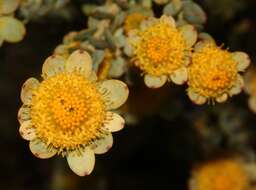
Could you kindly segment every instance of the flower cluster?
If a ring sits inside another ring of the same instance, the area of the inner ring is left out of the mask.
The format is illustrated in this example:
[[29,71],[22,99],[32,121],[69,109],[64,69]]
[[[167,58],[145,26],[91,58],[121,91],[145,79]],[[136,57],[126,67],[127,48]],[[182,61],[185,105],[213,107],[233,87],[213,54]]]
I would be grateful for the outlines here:
[[188,86],[187,92],[190,99],[197,104],[203,104],[207,102],[225,102],[229,96],[232,96],[239,93],[242,89],[244,82],[239,72],[243,72],[250,65],[250,60],[247,54],[242,52],[236,52],[232,53],[217,46],[213,40],[202,40],[195,44],[198,37],[196,30],[192,25],[184,25],[176,28],[174,18],[163,15],[160,19],[152,18],[146,20],[142,23],[140,28],[129,33],[129,41],[135,60],[135,65],[145,74],[144,79],[146,85],[151,88],[158,88],[164,85],[167,80],[172,81],[177,84],[182,84],[187,82]]
[[[190,100],[197,105],[208,103],[224,103],[228,98],[240,93],[244,86],[244,81],[242,74],[250,64],[250,57],[244,52],[232,52],[217,45],[214,39],[208,34],[202,31],[206,16],[202,9],[191,0],[153,0],[158,4],[163,5],[163,14],[160,18],[156,18],[152,9],[152,0],[131,1],[125,0],[107,1],[102,5],[86,4],[81,8],[88,18],[87,28],[77,31],[72,31],[64,36],[62,43],[55,48],[52,56],[47,58],[42,67],[42,81],[32,78],[28,79],[22,87],[21,98],[23,104],[18,113],[18,119],[20,123],[19,131],[22,138],[29,141],[30,150],[36,156],[43,159],[52,157],[57,154],[66,158],[71,170],[80,176],[88,175],[92,172],[95,162],[95,154],[103,154],[110,149],[113,143],[112,133],[121,130],[124,126],[125,121],[122,117],[137,120],[129,110],[146,113],[143,109],[148,109],[150,113],[156,110],[159,104],[163,104],[169,94],[164,90],[155,96],[149,96],[156,92],[150,90],[150,88],[156,89],[164,86],[168,81],[178,85],[186,85],[186,92]],[[250,182],[247,171],[242,163],[236,160],[223,159],[212,161],[196,168],[193,172],[190,186],[192,190],[225,190],[229,189],[238,190],[246,190]],[[0,1],[0,44],[5,40],[9,42],[15,42],[21,40],[26,32],[22,23],[11,16],[18,6],[20,1]],[[140,78],[132,79],[138,73],[142,74],[147,89],[142,89],[144,93],[132,94],[137,97],[148,96],[143,103],[150,102],[154,99],[154,103],[149,103],[154,109],[142,106],[142,111],[136,108],[138,100],[132,100],[134,105],[127,105],[122,109],[118,109],[126,102],[129,92],[127,84],[134,85]],[[42,6],[41,1],[23,1],[21,13],[27,19],[39,10],[39,6],[44,7],[41,11],[45,14],[51,5],[62,6],[68,2],[56,0]],[[250,95],[249,104],[252,109],[256,111],[256,103],[255,72],[246,78],[246,90]],[[209,138],[213,132],[206,127],[207,123],[202,116],[197,124],[197,130],[204,139]],[[236,129],[232,128],[225,135],[233,135]],[[126,83],[113,78],[122,78]],[[41,5],[36,7],[36,2]]]

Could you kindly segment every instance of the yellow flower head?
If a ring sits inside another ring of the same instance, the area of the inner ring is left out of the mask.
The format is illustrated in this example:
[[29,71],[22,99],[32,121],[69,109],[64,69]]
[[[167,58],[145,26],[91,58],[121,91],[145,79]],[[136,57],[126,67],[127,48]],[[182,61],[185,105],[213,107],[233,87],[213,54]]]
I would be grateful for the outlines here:
[[99,154],[105,153],[112,146],[113,140],[111,133],[122,129],[124,125],[124,121],[122,117],[115,113],[108,111],[120,107],[126,100],[128,96],[128,88],[123,82],[116,80],[97,81],[96,75],[92,70],[92,60],[88,53],[80,50],[76,50],[67,59],[63,56],[53,55],[46,60],[43,66],[42,71],[43,81],[40,83],[37,79],[33,78],[28,79],[24,84],[21,93],[21,99],[24,105],[19,109],[18,118],[21,125],[19,130],[22,137],[26,140],[30,141],[30,149],[34,155],[40,158],[50,158],[56,154],[60,154],[67,157],[68,164],[73,171],[80,176],[87,175],[93,170],[95,160],[94,153]]
[[240,71],[244,71],[249,65],[250,61],[246,53],[240,52],[231,53],[218,47],[212,42],[201,42],[196,45],[195,50],[192,56],[192,63],[189,67],[188,78],[188,94],[191,100],[197,104],[203,104],[208,100],[213,101],[222,102],[226,101],[228,97],[239,93],[242,89],[243,85],[243,80],[239,73]]
[[128,40],[133,48],[133,52],[136,59],[135,65],[142,70],[145,74],[145,84],[150,87],[155,88],[162,86],[166,82],[168,78],[177,84],[183,84],[187,79],[187,71],[186,67],[189,62],[189,56],[191,52],[191,47],[195,42],[197,38],[197,34],[193,26],[189,25],[185,25],[179,28],[175,27],[175,22],[173,18],[164,15],[159,19],[151,18],[141,23],[140,29],[131,31],[129,34],[129,38]]
[[250,109],[255,113],[256,113],[256,70],[254,66],[253,68],[252,68],[246,73],[245,78],[245,90],[248,95],[249,93],[249,97],[248,104]]
[[246,169],[245,169],[243,164],[236,160],[230,159],[226,159],[222,160],[216,160],[208,162],[202,165],[201,165],[193,170],[192,177],[190,183],[190,189],[193,190],[247,190],[250,180],[247,173]]
[[127,35],[131,30],[138,29],[140,26],[141,22],[147,18],[144,14],[137,12],[136,12],[129,14],[125,19],[124,25],[124,29]]

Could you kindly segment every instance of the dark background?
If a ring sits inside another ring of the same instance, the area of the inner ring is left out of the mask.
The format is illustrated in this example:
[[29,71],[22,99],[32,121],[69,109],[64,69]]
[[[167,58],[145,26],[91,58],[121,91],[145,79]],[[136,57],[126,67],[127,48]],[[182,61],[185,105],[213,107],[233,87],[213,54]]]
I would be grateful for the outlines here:
[[[68,21],[64,19],[52,19],[46,16],[39,21],[27,24],[27,35],[21,43],[13,44],[4,44],[0,49],[0,189],[17,190],[45,189],[50,190],[74,190],[78,189],[97,190],[164,189],[183,190],[187,189],[187,182],[189,178],[191,169],[194,163],[205,158],[201,142],[196,131],[191,125],[190,120],[186,118],[194,109],[207,110],[207,106],[199,108],[191,103],[184,93],[183,87],[176,87],[173,93],[178,95],[184,106],[183,113],[172,119],[167,120],[157,114],[144,117],[137,125],[127,125],[124,130],[114,134],[115,144],[107,154],[97,156],[95,169],[91,175],[83,178],[77,176],[69,169],[65,159],[58,157],[46,160],[37,159],[30,153],[27,142],[21,139],[18,132],[19,125],[17,119],[17,112],[21,104],[20,97],[20,90],[23,83],[28,77],[39,77],[43,61],[48,57],[56,46],[61,43],[63,36],[69,31],[83,29],[86,25],[86,17],[78,10],[82,0],[74,3],[78,12],[72,20]],[[208,15],[208,19],[205,30],[215,38],[219,45],[223,44],[232,50],[241,50],[250,54],[253,61],[256,51],[256,0],[242,0],[242,5],[233,5],[240,0],[225,0],[226,6],[220,5],[223,0],[199,0],[198,2],[204,9]],[[253,127],[255,121],[254,116],[246,106],[246,95],[242,94],[227,103],[243,107],[251,119],[246,122]]]

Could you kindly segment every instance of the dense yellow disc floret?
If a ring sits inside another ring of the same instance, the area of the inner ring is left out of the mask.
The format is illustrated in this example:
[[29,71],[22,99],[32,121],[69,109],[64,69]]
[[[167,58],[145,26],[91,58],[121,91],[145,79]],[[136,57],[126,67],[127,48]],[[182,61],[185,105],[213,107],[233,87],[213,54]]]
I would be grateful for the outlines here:
[[238,74],[237,67],[237,63],[232,57],[231,53],[226,50],[221,49],[212,43],[209,43],[202,48],[202,49],[197,51],[193,53],[192,59],[192,63],[189,68],[189,79],[188,83],[190,88],[195,92],[204,97],[209,98],[213,98],[217,97],[222,94],[229,91],[231,87],[235,84]]
[[249,180],[246,172],[243,166],[240,162],[234,160],[230,160],[226,159],[228,160],[222,160],[212,161],[208,163],[201,166],[194,171],[193,184],[193,190],[246,190],[248,186],[249,182]]
[[128,33],[128,32],[134,29],[138,29],[139,28],[142,21],[147,18],[146,16],[140,13],[136,12],[134,13],[132,13],[127,16],[124,23],[124,29],[127,35]]
[[43,81],[35,92],[32,99],[31,112],[31,116],[32,122],[37,132],[37,136],[47,143],[60,151],[65,150],[70,150],[87,145],[96,139],[101,137],[102,133],[101,129],[106,118],[106,109],[101,95],[94,84],[78,74],[69,74],[64,72],[51,77]]
[[182,35],[177,29],[176,27],[164,22],[159,22],[138,33],[138,35],[140,38],[136,44],[134,44],[135,50],[135,54],[137,58],[136,65],[144,72],[155,76],[168,75],[172,74],[176,70],[183,66],[186,53],[191,50],[186,47],[186,43]]

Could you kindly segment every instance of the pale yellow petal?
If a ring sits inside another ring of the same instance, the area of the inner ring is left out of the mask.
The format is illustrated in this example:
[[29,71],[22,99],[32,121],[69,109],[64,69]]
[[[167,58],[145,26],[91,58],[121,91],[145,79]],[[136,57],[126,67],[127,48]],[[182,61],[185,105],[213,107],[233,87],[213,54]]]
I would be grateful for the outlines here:
[[2,36],[2,38],[8,42],[14,43],[17,42],[21,41],[24,38],[26,31],[24,24],[20,21],[15,18],[14,18],[10,16],[4,16],[0,17],[0,36]]
[[36,139],[31,141],[30,140],[29,147],[30,149],[33,154],[37,157],[43,159],[47,159],[52,157],[56,154],[56,150],[54,149],[49,149],[45,143],[38,139]]
[[138,30],[134,29],[134,30],[129,31],[127,41],[128,43],[133,45],[138,43],[140,40],[141,39],[139,35],[138,34]]
[[153,89],[162,87],[165,84],[167,80],[167,76],[163,75],[158,77],[157,76],[153,76],[149,74],[146,74],[144,77],[144,79],[145,85],[149,87],[149,88],[153,88]]
[[220,103],[221,103],[225,102],[228,98],[228,95],[225,93],[216,98],[216,101]]
[[203,32],[202,32],[198,34],[198,40],[203,41],[208,41],[208,42],[216,44],[216,43],[214,39],[210,34]]
[[128,97],[129,93],[129,91],[127,85],[121,81],[117,80],[106,80],[99,83],[99,90],[102,94],[107,106],[107,109],[110,110],[115,109],[119,107],[125,103]]
[[116,132],[122,130],[124,127],[125,121],[119,114],[111,112],[108,112],[107,115],[108,121],[104,124],[104,128],[108,131],[112,132]]
[[253,96],[249,98],[248,103],[249,107],[252,111],[256,113],[256,96]]
[[143,31],[147,29],[149,27],[153,25],[158,22],[158,19],[154,18],[155,17],[151,17],[147,19],[142,21],[140,27],[141,30]]
[[91,75],[92,69],[92,59],[90,55],[85,51],[81,50],[76,50],[70,55],[66,63],[66,70],[69,72],[78,72],[82,74],[87,78]]
[[105,136],[98,140],[94,141],[92,145],[90,146],[96,155],[97,154],[103,154],[105,153],[112,147],[113,143],[113,137],[111,133],[107,133]]
[[23,122],[19,129],[19,132],[22,138],[29,141],[34,140],[36,137],[36,130],[33,126],[31,120],[29,120],[24,122]]
[[20,0],[0,0],[0,15],[9,14],[13,13],[18,7],[18,6],[20,2]]
[[197,32],[195,27],[191,25],[184,25],[180,27],[179,26],[179,31],[180,31],[182,35],[185,40],[187,47],[191,47],[196,43],[197,39]]
[[203,41],[199,41],[201,42],[196,43],[194,47],[194,51],[196,52],[200,52],[207,44],[209,42]]
[[30,107],[26,105],[24,105],[19,109],[18,114],[18,120],[20,124],[21,124],[26,121],[31,119],[30,112]]
[[186,67],[183,67],[177,70],[172,74],[170,76],[171,80],[176,84],[181,85],[185,83],[187,81],[188,77],[188,72]]
[[26,81],[25,82],[22,87],[21,94],[20,96],[23,103],[29,105],[31,103],[33,92],[40,84],[38,80],[34,78],[30,78]]
[[78,153],[74,152],[68,154],[67,157],[67,161],[70,168],[73,172],[79,176],[85,176],[90,174],[93,170],[95,163],[95,157],[94,152],[91,148],[87,147],[81,152],[82,153],[78,155]]
[[45,60],[45,61],[42,67],[42,75],[45,79],[53,76],[59,73],[64,71],[64,67],[66,60],[63,56],[57,55],[53,55],[49,57]]
[[192,60],[192,52],[185,52],[184,62],[184,66],[186,67],[190,65]]
[[88,79],[93,82],[97,81],[98,78],[97,77],[96,73],[93,71],[92,71]]
[[233,86],[229,91],[229,95],[231,96],[239,94],[242,90],[244,86],[244,81],[241,75],[239,75],[238,74],[237,79],[234,85]]
[[191,101],[196,104],[201,105],[205,103],[206,103],[207,99],[204,97],[194,92],[193,90],[189,89],[188,90],[188,95]]
[[176,25],[174,18],[172,16],[162,15],[160,18],[160,22],[166,23],[170,25],[171,27],[175,27]]
[[233,54],[232,52],[232,57],[237,63],[237,67],[238,71],[244,72],[248,67],[250,64],[250,59],[248,55],[246,53],[242,52],[234,52]]

